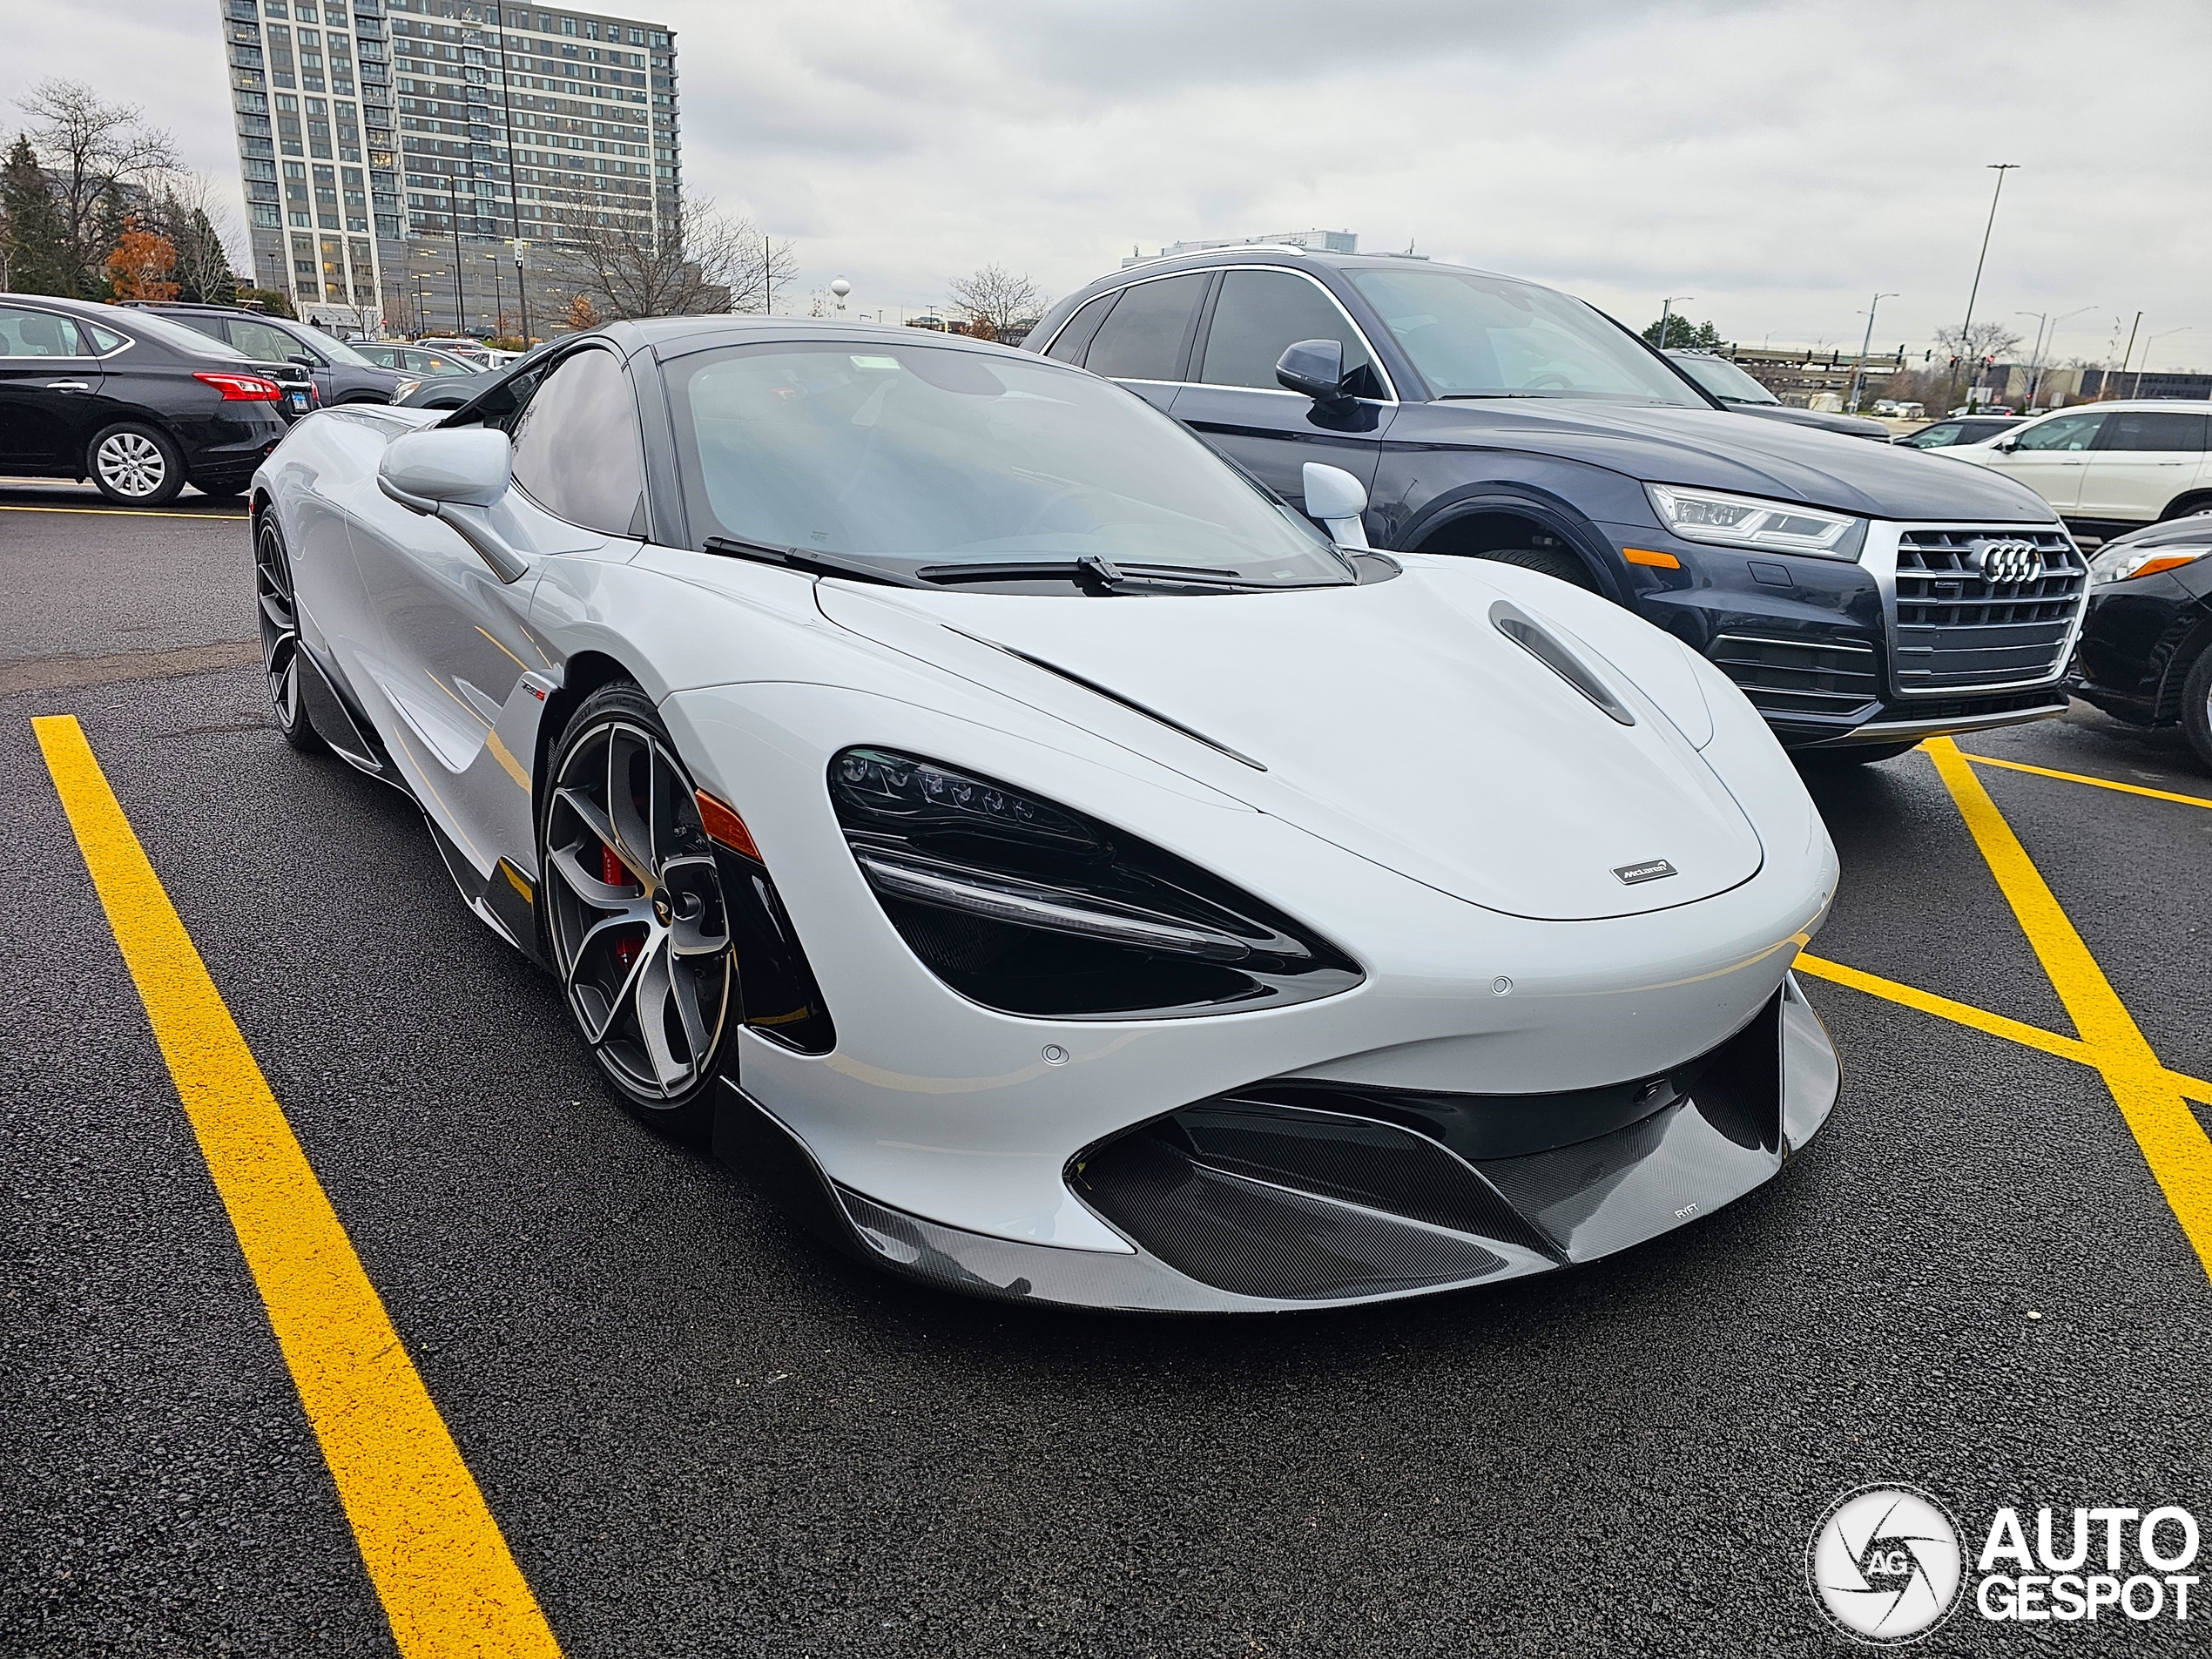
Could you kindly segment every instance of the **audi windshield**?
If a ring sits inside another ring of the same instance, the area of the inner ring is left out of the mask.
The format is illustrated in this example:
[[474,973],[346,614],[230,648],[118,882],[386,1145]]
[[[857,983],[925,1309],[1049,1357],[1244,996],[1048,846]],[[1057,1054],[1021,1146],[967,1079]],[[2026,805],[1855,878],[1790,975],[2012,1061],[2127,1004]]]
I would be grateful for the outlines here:
[[1703,408],[1711,408],[1677,374],[1614,323],[1580,300],[1540,287],[1471,271],[1393,269],[1355,271],[1352,281],[1379,314],[1438,398],[1588,398]]

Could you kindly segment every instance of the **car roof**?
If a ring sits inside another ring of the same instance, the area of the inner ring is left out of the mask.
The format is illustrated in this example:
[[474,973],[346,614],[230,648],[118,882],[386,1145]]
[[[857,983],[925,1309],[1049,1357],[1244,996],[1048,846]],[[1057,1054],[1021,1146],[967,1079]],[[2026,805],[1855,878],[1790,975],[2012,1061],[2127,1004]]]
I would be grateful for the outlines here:
[[628,350],[651,349],[662,355],[671,354],[668,348],[680,344],[689,348],[747,342],[848,341],[882,344],[922,345],[936,349],[1019,356],[1027,363],[1037,362],[1037,355],[1002,343],[894,325],[825,319],[712,314],[699,316],[661,318],[610,324],[593,331]]

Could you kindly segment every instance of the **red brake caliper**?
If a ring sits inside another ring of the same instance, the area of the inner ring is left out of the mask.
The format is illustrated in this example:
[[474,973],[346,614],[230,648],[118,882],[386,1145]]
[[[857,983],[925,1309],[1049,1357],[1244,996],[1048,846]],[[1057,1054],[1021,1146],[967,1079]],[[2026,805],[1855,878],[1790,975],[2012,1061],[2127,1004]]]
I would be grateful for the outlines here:
[[[609,887],[627,887],[631,879],[626,867],[613,850],[603,843],[601,849],[602,879]],[[642,940],[632,937],[623,937],[612,941],[611,951],[619,967],[625,974],[635,962],[642,948]]]

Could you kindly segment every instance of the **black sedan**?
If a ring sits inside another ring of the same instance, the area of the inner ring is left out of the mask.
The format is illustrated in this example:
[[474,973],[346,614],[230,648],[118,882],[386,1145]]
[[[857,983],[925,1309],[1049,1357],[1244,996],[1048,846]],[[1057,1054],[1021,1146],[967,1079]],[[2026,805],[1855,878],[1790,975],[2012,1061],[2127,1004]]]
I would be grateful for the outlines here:
[[1850,415],[1786,405],[1735,362],[1709,353],[1671,349],[1664,354],[1683,373],[1732,411],[1885,443],[1890,440],[1890,429],[1878,421]]
[[2201,764],[2212,771],[2212,514],[2201,514],[2143,529],[2106,543],[2091,562],[2091,600],[2076,661],[2075,694],[2118,718],[2147,727],[2180,726]]
[[1913,448],[1937,448],[1982,442],[2024,423],[2025,416],[1977,415],[1952,417],[1937,421],[1893,440],[1894,444]]
[[395,387],[401,376],[360,354],[331,335],[297,321],[236,307],[199,304],[161,303],[161,314],[230,345],[249,357],[269,361],[292,361],[307,369],[314,379],[320,402],[326,407],[356,402],[387,403],[395,401]]
[[286,434],[283,381],[297,381],[304,408],[310,390],[296,365],[252,361],[231,347],[154,313],[38,295],[0,294],[0,473],[91,481],[110,501],[144,508],[173,500],[188,481],[210,496],[243,493],[257,467]]

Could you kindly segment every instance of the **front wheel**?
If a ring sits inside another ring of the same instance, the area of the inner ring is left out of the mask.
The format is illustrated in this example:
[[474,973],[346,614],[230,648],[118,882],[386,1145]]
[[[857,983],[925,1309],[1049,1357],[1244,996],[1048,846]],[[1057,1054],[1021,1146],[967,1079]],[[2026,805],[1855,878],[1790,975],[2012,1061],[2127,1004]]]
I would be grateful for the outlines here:
[[2184,680],[2182,722],[2185,736],[2200,765],[2212,772],[2212,644],[2201,651]]
[[541,907],[549,949],[571,1020],[625,1105],[645,1122],[685,1139],[703,1140],[711,1126],[715,1062],[737,1016],[731,932],[714,853],[701,825],[694,786],[650,699],[634,685],[617,682],[593,693],[570,718],[556,747],[540,813]]
[[320,752],[325,745],[313,726],[303,703],[298,607],[288,553],[273,511],[264,511],[255,534],[256,594],[265,675],[278,728],[289,745],[304,754]]
[[1484,551],[1474,556],[1543,574],[1588,591],[1596,591],[1596,584],[1580,559],[1561,549],[1531,547],[1514,549],[1499,549]]
[[88,472],[101,494],[110,501],[126,506],[153,507],[165,505],[179,493],[186,482],[182,455],[174,442],[157,428],[141,424],[122,424],[107,428],[94,437],[88,449]]

